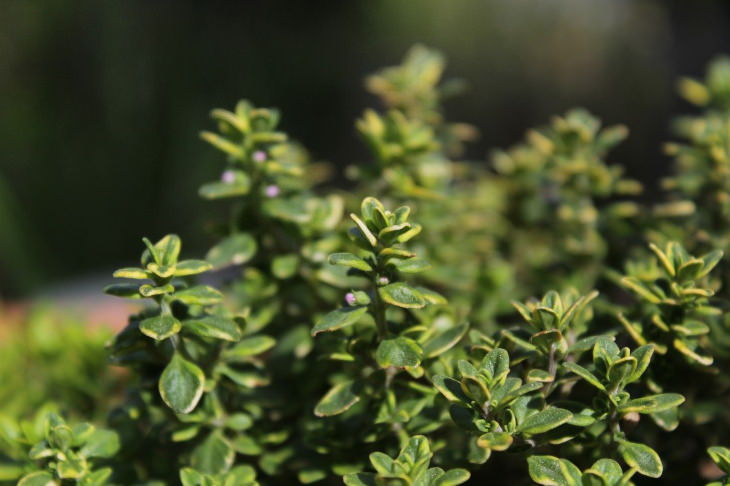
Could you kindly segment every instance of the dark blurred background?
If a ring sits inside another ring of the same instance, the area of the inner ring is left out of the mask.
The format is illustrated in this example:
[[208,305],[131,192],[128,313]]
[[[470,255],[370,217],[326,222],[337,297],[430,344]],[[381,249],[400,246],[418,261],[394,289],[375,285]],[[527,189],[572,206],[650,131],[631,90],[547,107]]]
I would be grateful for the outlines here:
[[444,51],[449,60],[448,75],[468,80],[469,92],[447,104],[449,118],[477,125],[483,134],[467,155],[484,163],[488,149],[515,144],[528,127],[545,123],[550,115],[584,105],[608,123],[626,122],[632,136],[611,158],[649,186],[648,198],[669,164],[659,148],[670,136],[670,116],[691,110],[673,94],[678,75],[702,75],[706,63],[717,53],[730,53],[730,1],[557,0],[493,0],[245,1],[231,2],[2,0],[0,7],[0,297],[26,296],[80,277],[136,260],[144,234],[154,239],[169,231],[182,235],[189,256],[208,246],[202,223],[221,208],[199,200],[195,192],[200,183],[219,176],[223,159],[197,138],[201,129],[213,127],[207,115],[212,107],[232,107],[240,97],[283,110],[283,128],[309,148],[316,159],[331,161],[338,166],[365,161],[368,156],[353,130],[353,120],[375,100],[362,90],[362,77],[380,67],[397,63],[407,48],[417,41]]

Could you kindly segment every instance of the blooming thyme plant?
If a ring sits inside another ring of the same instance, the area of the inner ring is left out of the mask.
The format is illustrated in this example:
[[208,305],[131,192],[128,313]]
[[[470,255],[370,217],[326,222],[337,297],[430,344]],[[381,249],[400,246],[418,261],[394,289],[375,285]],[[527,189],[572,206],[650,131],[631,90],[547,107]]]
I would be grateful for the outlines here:
[[[6,355],[8,373],[32,360],[47,361],[28,370],[77,370],[78,379],[65,390],[49,390],[49,403],[39,408],[38,387],[14,386],[16,395],[0,404],[0,484],[48,485],[223,486],[310,484],[445,486],[461,484],[534,484],[565,486],[618,486],[661,479],[666,484],[698,484],[728,484],[730,429],[730,319],[728,315],[726,138],[730,64],[722,58],[712,63],[705,81],[682,80],[681,93],[706,112],[677,123],[685,142],[668,147],[677,163],[660,204],[644,205],[632,199],[641,189],[606,157],[628,133],[624,126],[605,127],[585,110],[572,110],[527,135],[524,142],[493,155],[488,166],[461,161],[463,144],[474,136],[474,128],[446,120],[442,104],[457,85],[442,81],[446,62],[438,52],[417,45],[400,64],[369,76],[366,87],[382,101],[385,111],[368,110],[355,125],[372,152],[372,164],[347,172],[357,181],[353,192],[335,192],[323,184],[321,165],[279,128],[279,112],[242,101],[232,110],[213,110],[217,131],[204,131],[201,137],[225,157],[198,195],[218,202],[223,214],[210,226],[211,246],[204,259],[181,259],[182,241],[172,233],[155,242],[145,239],[139,265],[117,270],[106,293],[146,304],[131,315],[126,326],[109,344],[110,361],[127,372],[114,371],[113,386],[94,388],[89,367],[58,359],[64,349],[96,364],[99,337],[79,334],[77,346],[64,346],[67,334],[41,328],[57,341],[36,353]],[[53,373],[42,371],[48,387],[64,386]],[[110,401],[116,404],[105,420],[100,416]]]

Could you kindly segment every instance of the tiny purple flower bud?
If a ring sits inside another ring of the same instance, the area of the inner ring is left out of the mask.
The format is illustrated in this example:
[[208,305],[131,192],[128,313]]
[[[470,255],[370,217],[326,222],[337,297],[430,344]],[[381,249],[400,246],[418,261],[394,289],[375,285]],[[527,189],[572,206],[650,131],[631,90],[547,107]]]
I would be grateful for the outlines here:
[[265,193],[267,197],[272,198],[277,197],[280,193],[280,188],[276,185],[270,185],[265,188]]
[[347,304],[351,306],[355,305],[356,301],[356,297],[355,296],[352,292],[348,292],[345,296],[345,300]]
[[387,277],[383,276],[382,276],[378,278],[378,284],[381,285],[386,285],[389,283],[389,279]]
[[235,182],[235,175],[234,171],[230,170],[226,170],[222,173],[221,177],[221,181],[228,184]]
[[253,160],[256,162],[261,163],[267,160],[267,153],[261,150],[258,150],[253,153]]

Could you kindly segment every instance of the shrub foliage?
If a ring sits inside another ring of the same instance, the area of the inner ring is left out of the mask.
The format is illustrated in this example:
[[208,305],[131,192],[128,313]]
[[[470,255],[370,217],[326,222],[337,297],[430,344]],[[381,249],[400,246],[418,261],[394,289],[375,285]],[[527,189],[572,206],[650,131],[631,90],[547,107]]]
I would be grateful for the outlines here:
[[[242,101],[231,111],[213,110],[216,127],[201,137],[223,156],[220,179],[201,185],[200,197],[219,201],[220,221],[212,225],[211,247],[204,259],[182,259],[180,238],[170,233],[154,243],[145,238],[139,265],[118,270],[107,294],[146,302],[108,346],[112,364],[130,369],[126,389],[106,418],[75,409],[77,402],[54,390],[55,402],[26,417],[18,409],[38,407],[37,392],[26,400],[21,389],[2,419],[0,480],[23,485],[253,486],[259,484],[312,484],[447,486],[468,483],[614,486],[656,478],[676,484],[728,484],[730,430],[728,361],[730,357],[729,266],[722,256],[730,242],[730,59],[715,59],[703,80],[682,79],[679,93],[704,111],[676,122],[678,141],[666,146],[675,163],[663,200],[653,205],[637,201],[642,186],[607,161],[611,149],[629,135],[626,126],[605,127],[586,110],[574,109],[527,133],[523,142],[493,154],[488,165],[462,161],[463,146],[476,135],[476,128],[445,119],[442,102],[460,89],[460,82],[442,80],[445,64],[440,53],[416,45],[400,64],[368,77],[366,87],[381,100],[382,110],[367,109],[355,126],[371,151],[372,163],[347,168],[351,192],[327,190],[325,164],[312,162],[306,150],[278,128],[280,113]],[[84,414],[103,425],[82,423]],[[78,422],[66,424],[57,410]]]

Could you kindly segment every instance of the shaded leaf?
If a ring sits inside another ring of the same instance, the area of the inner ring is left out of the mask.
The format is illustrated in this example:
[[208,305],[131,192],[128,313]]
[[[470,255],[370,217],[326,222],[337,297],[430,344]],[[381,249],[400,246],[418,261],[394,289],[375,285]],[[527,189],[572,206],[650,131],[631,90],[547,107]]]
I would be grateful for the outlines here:
[[420,365],[423,352],[420,346],[414,341],[408,338],[400,337],[390,339],[386,339],[380,342],[375,354],[376,360],[383,369],[392,366],[398,368],[415,367]]
[[236,322],[231,319],[214,315],[210,315],[204,317],[185,320],[183,323],[185,329],[200,336],[235,342],[241,338],[242,334]]
[[182,357],[179,353],[175,353],[161,375],[159,382],[159,391],[164,402],[173,410],[177,413],[185,414],[191,412],[196,406],[202,395],[205,379],[203,372],[198,366]]
[[161,315],[148,318],[142,320],[139,326],[140,331],[147,336],[159,341],[166,339],[178,333],[181,328],[181,324],[173,315]]
[[172,296],[173,298],[189,305],[212,305],[222,301],[223,295],[218,290],[210,286],[204,285],[200,285],[175,292]]
[[468,322],[451,328],[431,338],[424,343],[423,348],[424,355],[428,358],[437,356],[447,351],[457,344],[466,333],[469,327]]
[[661,477],[663,470],[663,465],[657,453],[647,445],[625,441],[620,441],[618,450],[625,462],[631,467],[635,467],[640,474],[655,478]]
[[518,432],[530,434],[544,433],[569,421],[573,415],[570,411],[555,407],[550,407],[527,417],[518,427]]
[[367,306],[362,306],[360,307],[347,307],[338,309],[327,314],[317,322],[311,332],[313,337],[322,332],[331,332],[355,324],[367,311]]
[[344,266],[353,268],[364,271],[372,271],[372,267],[363,259],[353,254],[349,253],[335,253],[330,255],[328,260],[330,264]]
[[317,404],[314,411],[315,415],[321,417],[336,415],[343,413],[359,401],[359,397],[357,393],[360,387],[359,383],[354,381],[348,381],[333,386],[321,400]]
[[230,265],[240,265],[246,263],[256,254],[257,246],[255,239],[249,233],[237,233],[225,238],[209,250],[205,258],[212,264],[214,268],[221,268]]
[[378,290],[381,297],[386,303],[404,308],[421,308],[426,305],[426,301],[421,293],[417,290],[401,282],[395,282],[379,288]]

